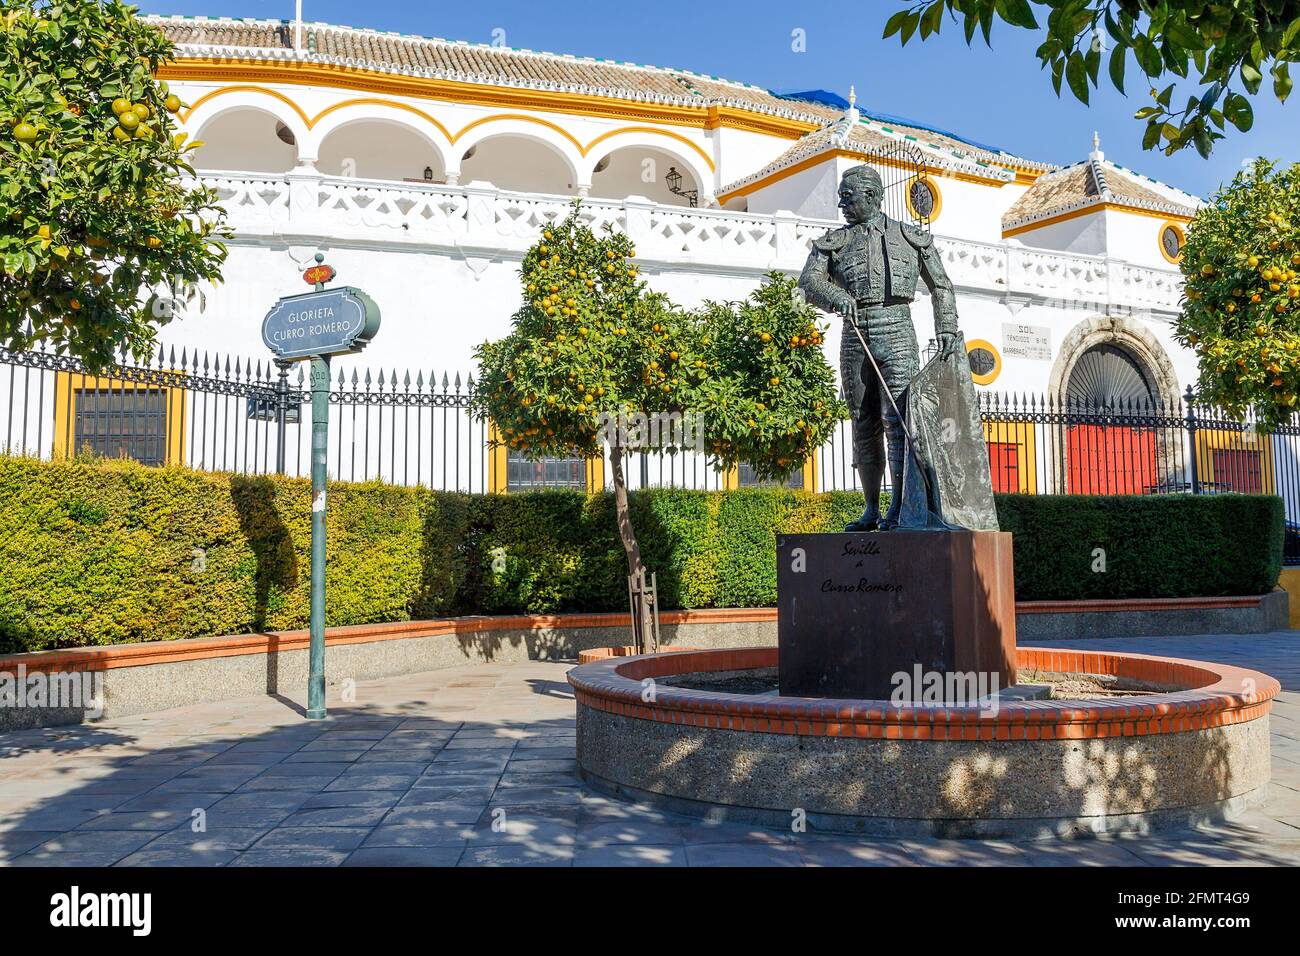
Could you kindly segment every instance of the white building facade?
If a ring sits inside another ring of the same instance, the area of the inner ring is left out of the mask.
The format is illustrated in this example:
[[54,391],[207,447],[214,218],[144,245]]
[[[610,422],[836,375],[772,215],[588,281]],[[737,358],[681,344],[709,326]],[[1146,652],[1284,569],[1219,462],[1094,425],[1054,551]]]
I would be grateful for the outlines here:
[[[818,97],[794,98],[686,71],[279,20],[149,18],[177,43],[178,59],[161,75],[188,106],[179,115],[183,131],[204,143],[192,156],[200,180],[218,191],[235,234],[221,284],[161,331],[163,350],[223,362],[269,359],[259,337],[262,318],[278,297],[305,291],[300,273],[319,252],[338,270],[338,282],[362,287],[383,309],[383,328],[363,355],[336,360],[335,373],[381,369],[405,376],[469,375],[476,343],[503,335],[520,301],[518,262],[548,222],[563,216],[577,196],[594,220],[630,234],[648,284],[682,305],[746,297],[770,269],[797,275],[814,237],[837,225],[836,190],[840,174],[853,164],[874,163],[898,181],[897,151],[909,150],[923,168],[899,185],[910,213],[933,231],[956,291],[960,321],[980,389],[1065,399],[1175,401],[1196,375],[1195,357],[1170,337],[1183,289],[1177,261],[1197,198],[1106,161],[1097,143],[1081,163],[1063,168],[984,147],[950,134],[879,119]],[[853,478],[842,460],[803,475],[805,487],[840,487],[831,471]],[[928,302],[923,296],[913,308],[921,347],[933,336]],[[1034,450],[1018,447],[1019,475],[1005,490],[1032,477]],[[837,367],[840,320],[828,318],[827,355]]]

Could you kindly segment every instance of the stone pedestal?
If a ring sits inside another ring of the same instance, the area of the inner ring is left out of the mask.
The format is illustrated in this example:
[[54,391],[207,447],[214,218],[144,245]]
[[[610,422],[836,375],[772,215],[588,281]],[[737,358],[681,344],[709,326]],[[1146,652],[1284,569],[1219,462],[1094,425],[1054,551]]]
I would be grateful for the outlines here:
[[921,699],[915,683],[935,675],[978,675],[993,691],[1015,683],[1015,615],[1011,533],[987,531],[893,531],[882,533],[779,535],[777,541],[779,677],[781,696],[889,699],[896,688],[895,674],[906,674],[912,682],[908,700]]

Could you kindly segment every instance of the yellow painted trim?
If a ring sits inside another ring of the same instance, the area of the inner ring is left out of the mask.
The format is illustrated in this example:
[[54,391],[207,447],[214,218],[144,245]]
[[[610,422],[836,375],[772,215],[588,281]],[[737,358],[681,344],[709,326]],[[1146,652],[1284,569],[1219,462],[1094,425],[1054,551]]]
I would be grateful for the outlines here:
[[455,143],[465,135],[469,130],[488,123],[513,120],[540,125],[556,132],[572,143],[576,150],[581,154],[583,150],[582,144],[571,134],[555,123],[525,114],[494,114],[471,122],[451,137],[451,143]]
[[535,123],[551,129],[570,141],[584,158],[598,143],[613,137],[629,133],[645,133],[673,139],[692,149],[712,172],[716,170],[712,158],[697,144],[678,133],[649,126],[627,126],[608,131],[597,136],[584,146],[575,137],[558,125],[526,114],[496,114],[475,120],[453,134],[445,125],[425,111],[404,102],[370,97],[353,98],[329,105],[310,118],[294,100],[273,89],[252,85],[237,85],[210,91],[198,99],[183,115],[183,122],[187,122],[200,105],[216,97],[231,92],[251,92],[268,95],[289,105],[302,120],[309,130],[330,114],[351,106],[370,105],[406,111],[426,120],[443,134],[449,143],[453,145],[471,129],[488,123],[511,120]]
[[715,166],[713,160],[700,146],[681,135],[674,132],[646,126],[627,126],[603,133],[591,140],[582,150],[584,157],[599,143],[610,138],[627,133],[640,132],[664,136],[678,141],[691,148],[700,156],[711,172],[715,171]]
[[1036,466],[1036,428],[1032,422],[1003,421],[990,421],[983,424],[984,436],[987,443],[1010,444],[1016,446],[1018,493],[1033,494],[1037,489]]
[[139,389],[165,392],[165,434],[164,463],[169,465],[182,463],[184,458],[185,418],[187,400],[185,389],[156,383],[131,381],[114,378],[110,375],[96,376],[61,371],[56,373],[54,385],[54,426],[52,455],[54,459],[72,457],[79,449],[68,447],[75,439],[75,409],[82,392],[91,390],[124,392]]
[[184,111],[181,117],[182,123],[187,123],[197,109],[205,103],[219,96],[239,92],[250,92],[266,95],[277,99],[286,104],[298,114],[309,130],[312,126],[312,122],[298,104],[288,97],[273,89],[256,85],[243,84],[219,88],[204,94]]
[[1172,216],[1166,212],[1147,210],[1115,203],[1104,202],[1091,205],[1017,227],[1002,232],[1002,238],[1008,238],[1051,225],[1088,215],[1105,211],[1113,211],[1159,219],[1168,222],[1190,223],[1190,217]]
[[912,186],[918,182],[923,183],[932,195],[933,212],[929,218],[931,224],[939,218],[943,206],[942,194],[938,186],[928,174],[928,170],[923,170],[921,174],[911,179],[907,184],[904,195],[907,209],[915,220],[920,221],[924,219],[914,207],[911,195]]
[[[489,420],[488,459],[488,489],[491,494],[507,494],[508,486],[507,443],[503,440],[495,422]],[[586,459],[585,470],[585,484],[587,493],[598,493],[604,490],[605,482],[605,464],[603,454],[598,453]]]
[[1300,568],[1283,567],[1279,576],[1278,585],[1286,591],[1289,597],[1289,627],[1293,630],[1300,629]]
[[[760,179],[724,193],[719,194],[717,198],[720,203],[736,198],[741,198],[812,167],[837,158],[846,158],[906,169],[912,168],[910,164],[873,154],[869,151],[836,149],[819,153],[792,165],[775,171]],[[977,176],[967,173],[951,171],[927,166],[922,167],[922,175],[926,177],[939,177],[1001,188],[1009,183],[1005,181]]]
[[971,339],[966,342],[966,350],[968,355],[973,349],[982,348],[987,350],[994,356],[995,364],[993,370],[989,373],[983,375],[972,372],[972,380],[978,385],[988,385],[998,378],[1002,369],[1002,358],[1000,352],[992,343],[982,339]]
[[593,494],[603,492],[605,487],[605,460],[603,454],[598,454],[586,459],[586,489],[589,494]]
[[1248,451],[1260,451],[1261,494],[1275,494],[1272,439],[1271,435],[1251,434],[1241,430],[1201,429],[1196,430],[1198,479],[1203,483],[1216,482],[1213,454],[1214,450]]
[[494,421],[489,421],[489,462],[488,489],[491,494],[502,494],[506,492],[507,484],[507,448]]
[[805,461],[803,468],[803,489],[811,493],[816,493],[818,490],[819,470],[817,464],[817,451],[814,449]]
[[[1157,234],[1157,244],[1163,257],[1172,264],[1178,265],[1182,261],[1186,238],[1185,231],[1180,223],[1172,220],[1166,220],[1159,228]],[[1174,229],[1178,236],[1179,255],[1175,257],[1170,256],[1165,249],[1163,242],[1163,237],[1165,230],[1170,228]]]
[[312,128],[322,119],[331,113],[350,106],[359,105],[373,105],[393,108],[406,111],[417,115],[433,124],[451,143],[455,143],[455,138],[443,124],[429,114],[417,108],[398,101],[386,100],[375,98],[355,98],[330,105],[322,110],[308,121],[308,129]]
[[738,489],[738,467],[732,467],[721,474],[721,488],[725,491],[730,491]]
[[[710,111],[707,107],[670,106],[596,95],[506,87],[431,78],[409,77],[351,67],[295,62],[269,64],[247,61],[234,63],[214,58],[194,58],[169,64],[159,70],[158,77],[175,82],[209,82],[266,83],[311,86],[439,100],[462,104],[500,107],[645,122],[660,122],[706,129]],[[786,120],[776,117],[753,116],[769,132],[792,140],[817,127],[813,124]]]
[[[726,128],[759,133],[794,140],[825,125],[724,106],[693,107],[651,104],[609,96],[503,87],[430,78],[410,77],[352,67],[296,62],[231,61],[216,58],[196,57],[173,62],[160,68],[157,77],[174,81],[208,82],[241,81],[238,85],[208,92],[193,107],[223,92],[245,89],[268,93],[285,100],[308,122],[302,110],[281,94],[254,83],[279,83],[383,93],[467,104],[493,106],[586,116],[666,123],[706,130]],[[1015,183],[1028,185],[1048,171],[1009,163],[1004,167],[1015,173]],[[970,175],[937,172],[958,179],[999,186],[1005,182]],[[187,120],[193,106],[182,118]]]

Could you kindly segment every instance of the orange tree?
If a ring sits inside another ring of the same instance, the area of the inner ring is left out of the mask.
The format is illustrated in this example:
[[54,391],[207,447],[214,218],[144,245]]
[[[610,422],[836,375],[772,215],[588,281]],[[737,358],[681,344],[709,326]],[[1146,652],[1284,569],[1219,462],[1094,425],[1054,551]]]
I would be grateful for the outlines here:
[[1181,266],[1186,278],[1184,306],[1175,331],[1178,342],[1195,350],[1199,360],[1198,399],[1219,405],[1238,418],[1253,409],[1262,428],[1271,429],[1295,414],[1300,387],[1300,164],[1276,172],[1271,163],[1260,159],[1250,171],[1243,171],[1196,214],[1190,226]]
[[23,349],[42,339],[98,368],[112,363],[121,346],[141,355],[150,349],[157,326],[172,317],[171,303],[149,296],[160,291],[171,300],[189,296],[196,282],[217,280],[225,254],[214,194],[182,185],[181,175],[190,172],[184,134],[176,133],[172,117],[183,105],[154,75],[174,49],[161,32],[137,19],[135,9],[115,0],[0,0],[0,329],[0,343]]
[[835,373],[827,363],[822,347],[825,329],[816,310],[804,300],[795,280],[775,272],[743,302],[707,303],[695,313],[696,363],[703,373],[695,408],[704,421],[704,446],[718,468],[729,469],[747,461],[761,480],[782,480],[801,465],[828,439],[837,422],[848,413],[836,397]]
[[794,280],[774,275],[746,304],[709,304],[694,312],[685,312],[648,288],[633,260],[635,253],[628,236],[608,230],[597,236],[584,222],[577,202],[566,219],[547,228],[522,260],[523,301],[505,338],[478,346],[479,378],[472,401],[476,416],[495,423],[495,441],[534,459],[577,456],[589,458],[608,450],[618,529],[631,576],[645,570],[630,513],[623,459],[629,451],[706,452],[719,470],[748,460],[762,478],[792,472],[829,433],[841,411],[835,398],[833,374],[822,356],[815,311],[794,294]]

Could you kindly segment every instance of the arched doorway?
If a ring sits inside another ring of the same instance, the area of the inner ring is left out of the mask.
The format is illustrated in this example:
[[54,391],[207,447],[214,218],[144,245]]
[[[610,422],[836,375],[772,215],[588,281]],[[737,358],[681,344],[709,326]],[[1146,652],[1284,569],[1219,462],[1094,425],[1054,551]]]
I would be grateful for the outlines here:
[[420,130],[389,119],[357,119],[330,131],[320,144],[316,169],[324,175],[373,180],[420,183],[424,182],[445,183],[442,157],[433,143]]
[[206,122],[193,138],[204,143],[192,154],[191,163],[199,172],[222,171],[235,171],[243,173],[279,174],[294,168],[297,162],[297,142],[294,133],[273,114],[255,107],[236,107],[218,114]]
[[703,187],[688,163],[679,156],[665,150],[647,146],[631,146],[617,149],[602,156],[592,168],[590,195],[595,198],[624,199],[630,196],[641,196],[663,205],[689,206],[700,202]]
[[1065,384],[1067,482],[1070,493],[1089,494],[1147,494],[1160,485],[1157,450],[1161,439],[1153,419],[1157,411],[1152,376],[1132,354],[1118,345],[1108,343],[1089,346],[1074,362]]
[[503,190],[548,195],[572,195],[575,189],[576,174],[565,156],[551,144],[533,136],[507,133],[488,136],[465,148],[461,161],[460,182],[486,181]]

